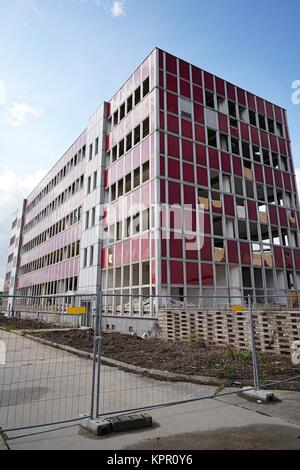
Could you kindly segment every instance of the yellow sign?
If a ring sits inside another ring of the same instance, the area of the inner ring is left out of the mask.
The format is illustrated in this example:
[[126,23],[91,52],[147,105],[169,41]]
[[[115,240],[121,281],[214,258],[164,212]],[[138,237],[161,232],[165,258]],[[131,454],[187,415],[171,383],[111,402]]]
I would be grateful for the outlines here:
[[232,306],[231,309],[233,312],[242,312],[246,310],[245,307],[236,305],[234,306]]
[[86,307],[68,307],[65,313],[68,315],[83,315],[87,313],[87,311]]

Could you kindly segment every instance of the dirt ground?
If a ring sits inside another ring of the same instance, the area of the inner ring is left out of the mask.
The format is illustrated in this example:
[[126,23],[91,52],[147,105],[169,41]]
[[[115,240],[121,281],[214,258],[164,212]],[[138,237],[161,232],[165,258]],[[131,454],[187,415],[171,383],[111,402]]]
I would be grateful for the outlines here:
[[[116,333],[104,333],[102,339],[102,355],[106,357],[121,361],[129,364],[149,369],[153,369],[188,375],[199,375],[216,377],[230,383],[238,382],[239,380],[252,378],[252,360],[251,353],[246,351],[238,351],[225,347],[205,344],[199,340],[188,343],[166,341],[159,339],[144,339],[134,336]],[[259,354],[258,358],[261,382],[266,381],[289,378],[300,374],[300,368],[292,365],[290,357],[271,353],[269,354]],[[37,334],[42,338],[52,342],[70,346],[84,351],[93,352],[93,330],[74,330],[70,331],[42,332]]]
[[21,319],[14,317],[6,317],[0,313],[0,327],[9,330],[25,330],[30,329],[34,330],[37,329],[43,329],[60,328],[60,325],[39,320],[31,319]]

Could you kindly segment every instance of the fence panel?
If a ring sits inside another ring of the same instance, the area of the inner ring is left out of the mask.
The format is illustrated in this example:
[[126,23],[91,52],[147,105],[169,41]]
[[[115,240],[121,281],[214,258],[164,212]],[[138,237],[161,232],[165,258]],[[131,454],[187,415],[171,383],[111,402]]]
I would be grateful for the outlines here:
[[[47,342],[41,341],[45,334],[54,336],[58,330],[62,334],[72,331],[87,321],[87,315],[75,316],[67,314],[65,309],[60,312],[55,311],[54,305],[58,306],[58,299],[53,297],[46,299],[16,299],[14,312],[10,312],[10,316],[0,315],[0,343],[5,351],[0,366],[0,426],[4,429],[17,429],[69,421],[78,419],[80,414],[89,413],[91,406],[92,362],[90,358],[85,358],[54,347],[53,341]],[[76,297],[76,301],[67,302],[67,308],[86,302],[86,298]],[[49,302],[49,310],[44,306],[43,311],[37,312],[33,307],[39,305],[46,300]]]

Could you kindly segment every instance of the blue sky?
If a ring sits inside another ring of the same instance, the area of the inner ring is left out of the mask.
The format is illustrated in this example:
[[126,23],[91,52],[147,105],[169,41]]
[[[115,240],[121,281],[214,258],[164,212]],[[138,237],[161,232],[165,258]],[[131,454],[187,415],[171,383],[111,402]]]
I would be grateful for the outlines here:
[[285,107],[288,111],[296,167],[300,169],[300,106],[292,103],[292,82],[300,80],[299,59],[299,28],[300,0],[251,0],[213,0],[209,2],[200,0],[126,0],[122,1],[98,0],[0,0],[0,151],[0,279],[4,270],[9,231],[8,219],[22,195],[28,194],[45,170],[49,169],[84,129],[91,114],[103,100],[109,99],[149,52],[156,46],[169,51],[197,65]]

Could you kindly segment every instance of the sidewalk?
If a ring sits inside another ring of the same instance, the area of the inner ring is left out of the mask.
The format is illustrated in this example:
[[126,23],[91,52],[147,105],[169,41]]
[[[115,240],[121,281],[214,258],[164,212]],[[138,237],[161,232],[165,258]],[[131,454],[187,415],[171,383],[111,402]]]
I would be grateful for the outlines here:
[[235,395],[200,401],[188,404],[149,411],[153,418],[155,425],[150,429],[106,436],[97,438],[83,430],[77,425],[49,431],[43,430],[33,430],[34,434],[16,438],[11,432],[8,443],[12,450],[31,449],[35,450],[50,449],[114,450],[129,449],[167,450],[208,449],[300,449],[300,394],[296,392],[284,392],[280,391],[275,394],[282,401],[269,404],[258,404],[239,397]]

